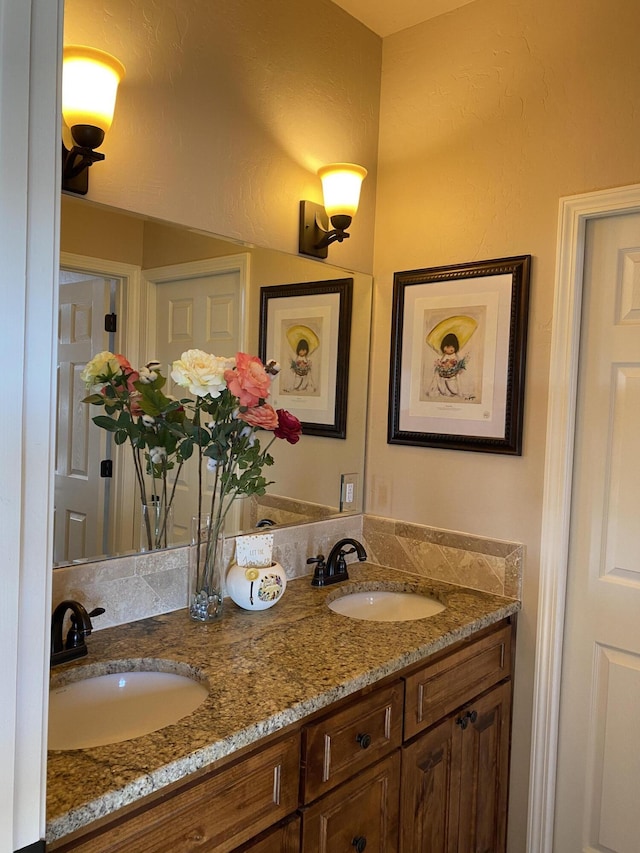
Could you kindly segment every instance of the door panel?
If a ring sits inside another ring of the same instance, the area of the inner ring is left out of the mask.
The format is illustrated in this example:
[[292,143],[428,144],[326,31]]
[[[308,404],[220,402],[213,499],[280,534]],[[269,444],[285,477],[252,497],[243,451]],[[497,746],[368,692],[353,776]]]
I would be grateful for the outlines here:
[[637,853],[640,827],[637,792],[640,781],[640,742],[630,709],[640,704],[640,634],[637,616],[640,606],[640,577],[637,508],[640,504],[640,445],[637,438],[640,415],[640,214],[631,214],[590,220],[587,230],[569,562],[560,714],[554,850],[591,850]]
[[58,386],[55,497],[54,562],[65,562],[92,557],[109,551],[103,537],[105,503],[104,482],[100,477],[100,462],[105,456],[106,433],[92,425],[91,418],[98,410],[81,402],[88,393],[80,376],[87,362],[97,353],[108,347],[108,337],[104,330],[104,315],[108,312],[110,286],[106,278],[72,275],[80,280],[60,284],[58,356]]
[[[219,258],[210,262],[212,270],[202,271],[203,262],[196,262],[191,272],[189,264],[180,265],[178,269],[170,267],[146,272],[145,277],[155,284],[156,323],[154,355],[163,366],[164,375],[168,377],[167,388],[169,393],[177,397],[189,396],[186,391],[173,383],[170,378],[171,366],[187,349],[200,349],[218,356],[234,357],[243,344],[243,312],[245,280],[244,273],[235,262]],[[185,542],[191,539],[191,518],[197,514],[197,465],[184,465],[178,481],[174,503],[174,542]],[[210,503],[212,478],[208,477],[203,500],[206,507]],[[239,502],[237,501],[227,517],[229,528],[234,524],[233,512],[239,512]]]

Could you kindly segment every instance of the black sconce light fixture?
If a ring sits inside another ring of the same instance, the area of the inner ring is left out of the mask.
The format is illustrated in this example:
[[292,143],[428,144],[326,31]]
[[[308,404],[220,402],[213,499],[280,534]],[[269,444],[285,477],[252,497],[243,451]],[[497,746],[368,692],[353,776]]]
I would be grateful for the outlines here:
[[326,258],[328,254],[328,246],[335,242],[341,242],[351,236],[347,231],[358,208],[361,185],[368,171],[360,165],[345,163],[337,163],[321,167],[318,172],[323,188],[324,206],[308,201],[300,201],[300,210],[299,253],[319,258]]
[[95,150],[100,147],[112,122],[118,85],[125,75],[125,68],[115,57],[98,49],[82,46],[65,46],[63,54],[62,96],[63,119],[72,136],[72,145],[68,149],[63,142],[62,185],[63,190],[85,195],[88,190],[88,170],[93,163],[103,160],[105,155]]

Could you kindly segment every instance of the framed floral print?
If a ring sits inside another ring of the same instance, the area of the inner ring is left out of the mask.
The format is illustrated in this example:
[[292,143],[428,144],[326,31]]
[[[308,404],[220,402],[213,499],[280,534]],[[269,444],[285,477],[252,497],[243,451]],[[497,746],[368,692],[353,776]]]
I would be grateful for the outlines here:
[[394,274],[388,430],[388,443],[426,446],[516,455],[521,455],[529,289],[531,255],[401,272]]
[[262,360],[274,359],[282,366],[271,387],[271,401],[276,408],[286,408],[302,422],[303,433],[345,439],[346,432],[350,339],[353,287],[353,278],[261,287],[259,353]]

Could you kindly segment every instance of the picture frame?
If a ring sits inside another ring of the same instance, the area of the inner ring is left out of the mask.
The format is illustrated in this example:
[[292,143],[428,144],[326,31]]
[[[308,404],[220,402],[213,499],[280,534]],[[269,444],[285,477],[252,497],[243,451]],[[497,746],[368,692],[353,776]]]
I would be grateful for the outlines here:
[[301,421],[303,434],[346,439],[348,385],[353,289],[353,277],[330,280],[260,287],[259,354],[264,363],[273,358],[281,365],[280,373],[272,379],[270,401],[274,407],[287,409]]
[[516,455],[522,455],[523,412],[531,255],[521,256],[400,272],[394,274],[388,428],[388,443]]

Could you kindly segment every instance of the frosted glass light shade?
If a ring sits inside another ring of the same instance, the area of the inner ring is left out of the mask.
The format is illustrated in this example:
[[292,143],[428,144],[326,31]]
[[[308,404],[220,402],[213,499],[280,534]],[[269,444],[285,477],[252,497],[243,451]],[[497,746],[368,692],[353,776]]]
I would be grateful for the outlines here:
[[358,207],[362,182],[368,173],[364,167],[355,164],[343,163],[325,165],[318,170],[318,175],[322,182],[325,212],[329,218],[335,215],[345,215],[354,217]]
[[70,129],[75,125],[91,125],[99,128],[105,132],[109,130],[112,123],[118,86],[125,74],[124,66],[116,58],[105,52],[94,48],[79,46],[65,46],[63,56],[62,99],[62,110],[64,121]]

